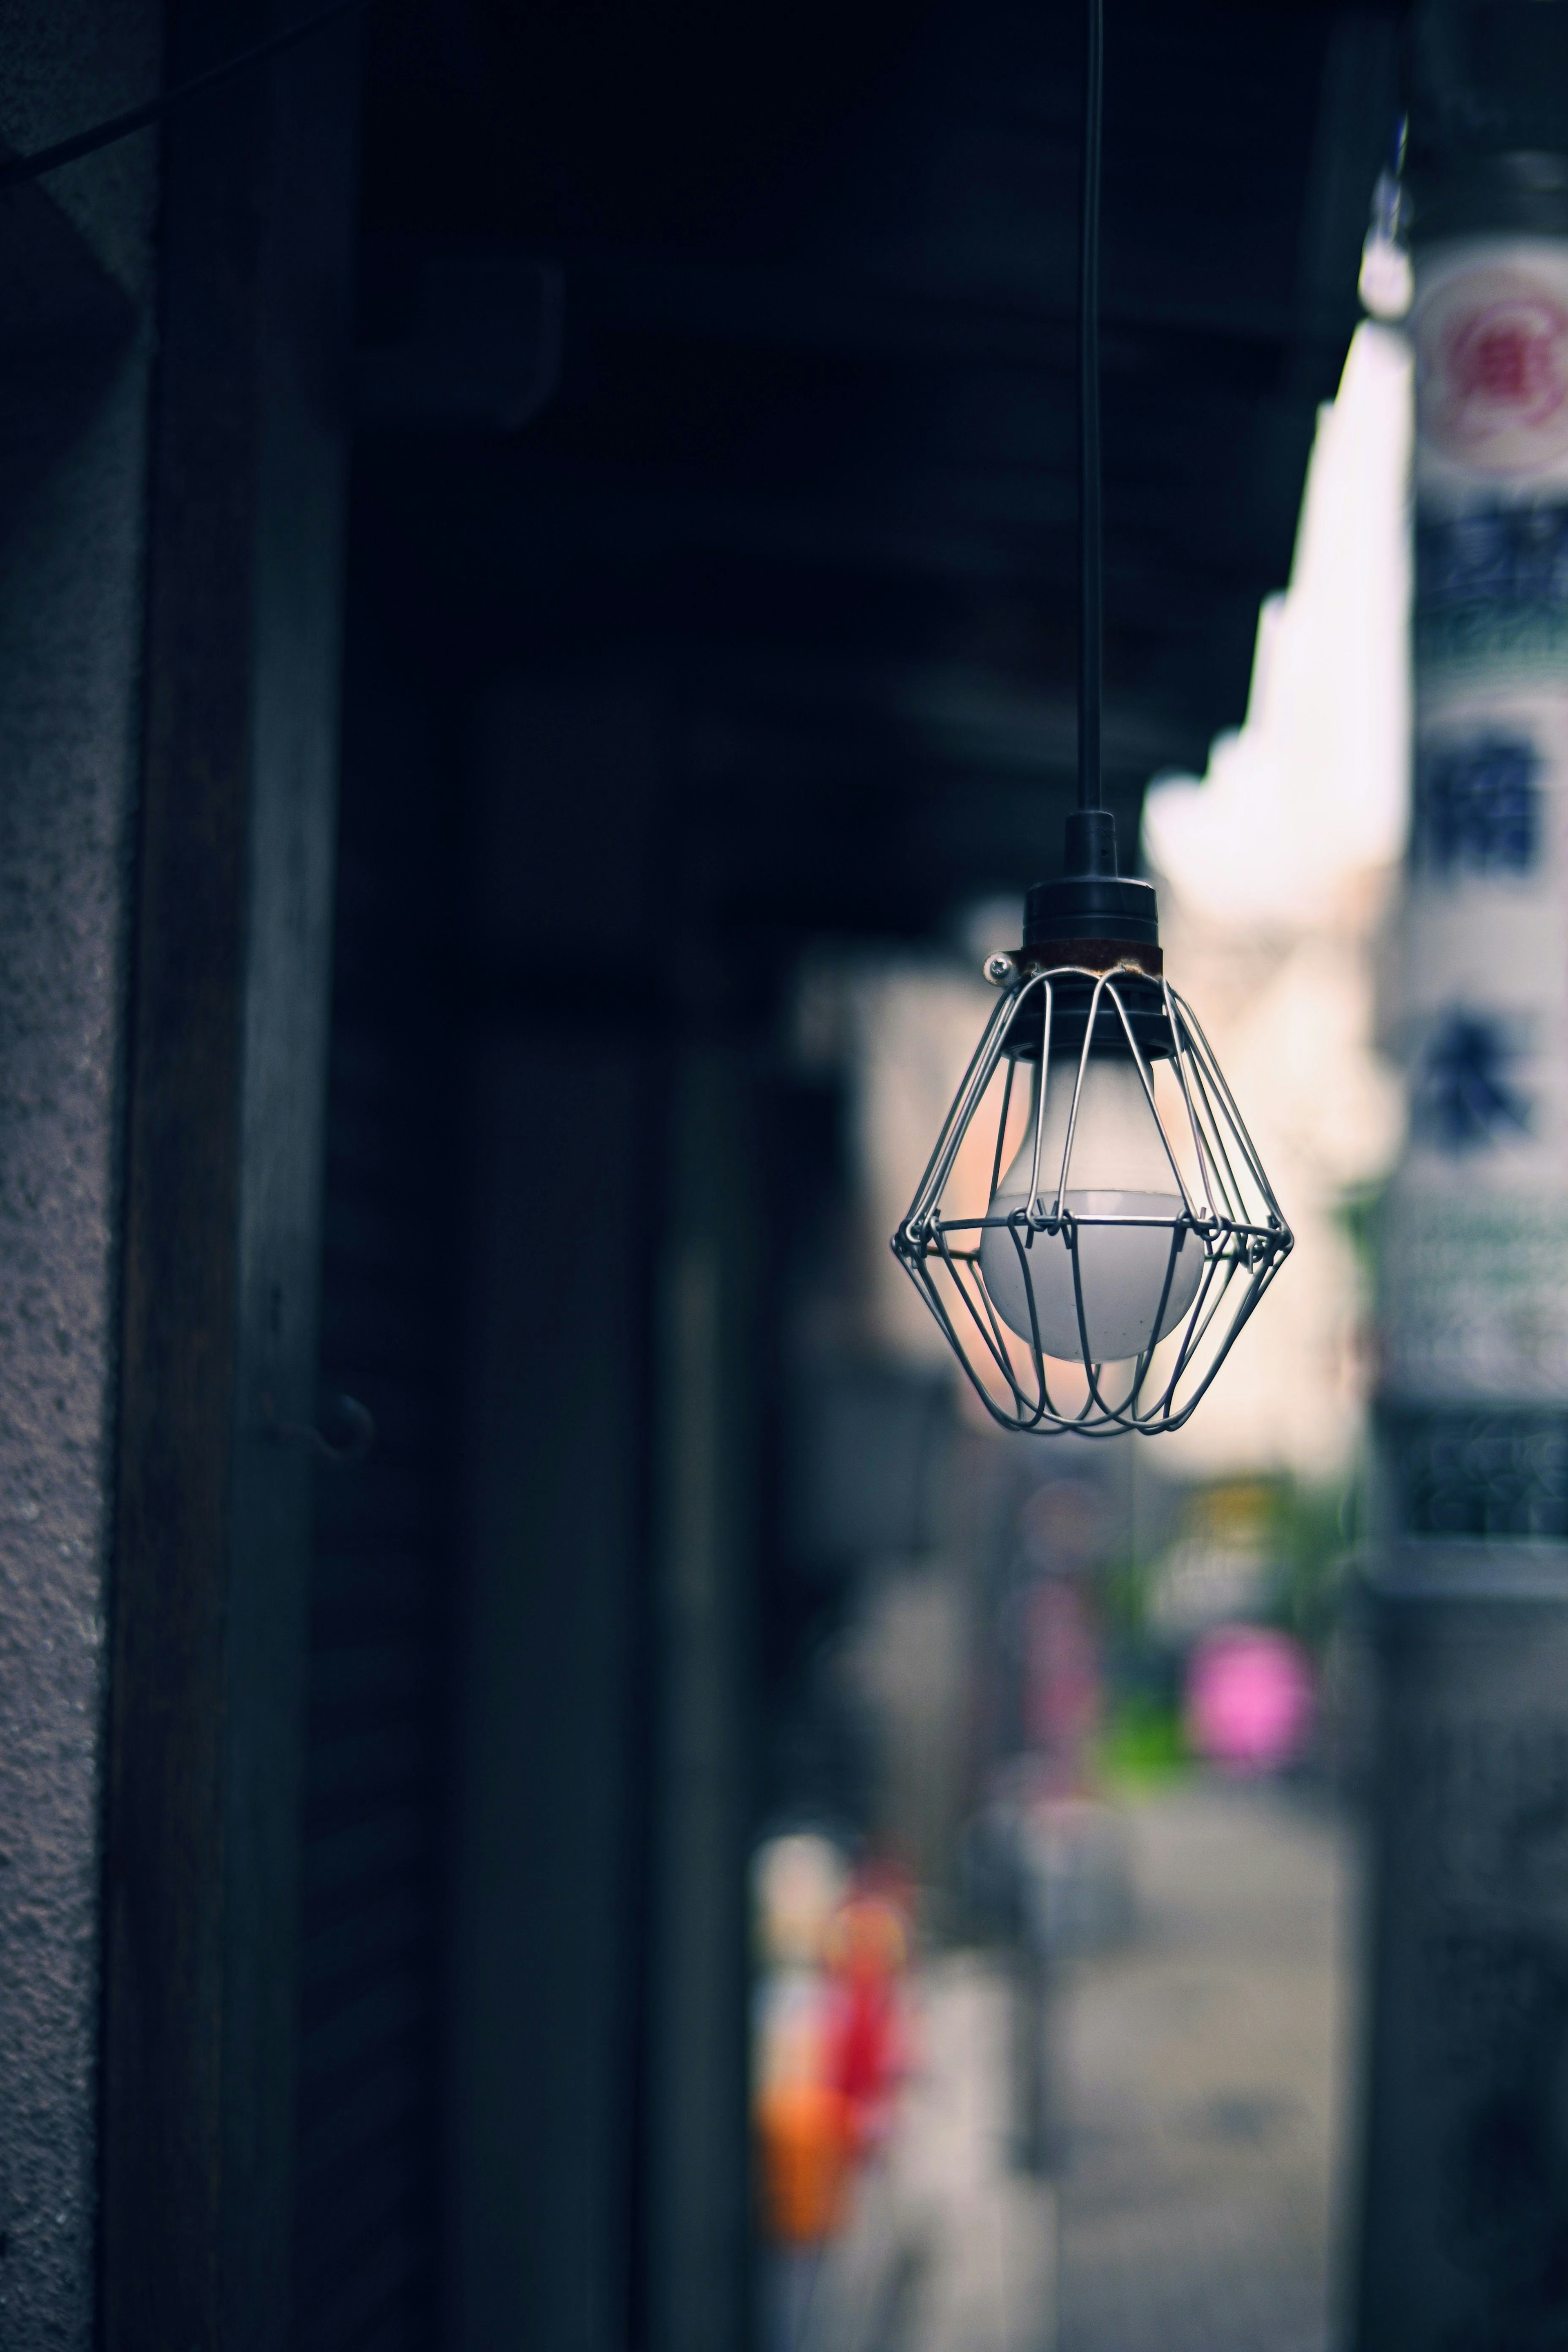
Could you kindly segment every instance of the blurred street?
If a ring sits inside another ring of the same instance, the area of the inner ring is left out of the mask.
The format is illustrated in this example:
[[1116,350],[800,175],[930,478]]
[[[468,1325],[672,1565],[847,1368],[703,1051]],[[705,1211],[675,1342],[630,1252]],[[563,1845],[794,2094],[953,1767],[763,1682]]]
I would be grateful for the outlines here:
[[1343,2128],[1339,2095],[1345,2042],[1351,1839],[1331,1814],[1264,1787],[1193,1782],[1136,1805],[1130,1817],[1136,1926],[1127,1945],[1079,1968],[1053,2025],[1066,2163],[1059,2193],[1016,2169],[1012,2074],[1016,1995],[999,1961],[966,1953],[936,1960],[923,1979],[919,2067],[884,2165],[866,2181],[854,2227],[821,2264],[795,2340],[812,2352],[1324,2352],[1330,2347]]
[[1063,2200],[1061,2347],[1073,2352],[1319,2352],[1334,2340],[1328,2324],[1344,2127],[1339,2100],[1345,2036],[1351,1843],[1342,1823],[1262,1787],[1195,1783],[1138,1809],[1132,1816],[1138,1912],[1135,1944],[1088,1968],[1068,2005],[1065,2042],[1070,2127]]

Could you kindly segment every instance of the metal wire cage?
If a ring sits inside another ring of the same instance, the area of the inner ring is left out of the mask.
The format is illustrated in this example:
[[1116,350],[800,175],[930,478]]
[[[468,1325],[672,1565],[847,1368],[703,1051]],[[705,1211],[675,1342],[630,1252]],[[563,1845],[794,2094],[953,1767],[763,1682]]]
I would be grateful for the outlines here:
[[1293,1240],[1209,1043],[1186,1003],[1146,966],[1107,970],[1087,961],[1025,970],[1005,957],[986,968],[1008,983],[964,1076],[914,1198],[891,1243],[993,1419],[1012,1433],[1097,1437],[1171,1432],[1187,1422],[1291,1247]]

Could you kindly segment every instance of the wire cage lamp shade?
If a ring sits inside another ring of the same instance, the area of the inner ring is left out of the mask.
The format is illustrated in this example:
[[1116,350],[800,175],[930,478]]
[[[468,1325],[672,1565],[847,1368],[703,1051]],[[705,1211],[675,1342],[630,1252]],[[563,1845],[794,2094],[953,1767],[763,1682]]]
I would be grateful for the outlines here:
[[[1293,1244],[1290,1234],[1212,1048],[1189,1006],[1167,983],[1155,941],[1083,938],[1052,941],[989,960],[986,975],[1005,991],[982,1035],[893,1245],[993,1420],[1013,1433],[1102,1437],[1174,1431],[1189,1419]],[[1083,878],[1031,894],[1031,903],[1055,897],[1058,922],[1087,892]],[[1154,901],[1149,885],[1107,877],[1089,897]]]

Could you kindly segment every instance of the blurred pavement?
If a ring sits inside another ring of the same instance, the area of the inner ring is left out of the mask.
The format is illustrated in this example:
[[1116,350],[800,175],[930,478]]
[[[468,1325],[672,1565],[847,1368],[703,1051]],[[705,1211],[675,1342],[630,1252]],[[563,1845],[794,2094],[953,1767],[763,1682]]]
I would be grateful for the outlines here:
[[1131,1941],[1079,1969],[1058,2004],[1051,2033],[1067,2164],[1059,2195],[1018,2169],[1013,2074],[1017,2012],[1006,1969],[992,1957],[965,1953],[933,1960],[923,1979],[921,2062],[891,2148],[862,2185],[855,2225],[816,2271],[794,2352],[1330,2352],[1345,2009],[1351,1839],[1333,1815],[1268,1789],[1195,1782],[1140,1804],[1129,1815],[1138,1921]]
[[1064,2008],[1065,2095],[1071,2125],[1062,2201],[1061,2352],[1323,2352],[1332,2342],[1332,2261],[1340,2189],[1352,1856],[1350,1833],[1336,1816],[1263,1787],[1196,1782],[1133,1810],[1131,1821],[1139,1922],[1136,1942],[1085,1969]]

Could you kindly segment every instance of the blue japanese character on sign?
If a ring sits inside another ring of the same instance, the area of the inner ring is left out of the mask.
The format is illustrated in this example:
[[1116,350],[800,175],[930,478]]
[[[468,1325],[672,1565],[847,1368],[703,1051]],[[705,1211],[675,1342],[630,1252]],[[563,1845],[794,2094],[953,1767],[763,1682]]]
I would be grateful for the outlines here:
[[1412,1108],[1413,1125],[1418,1137],[1451,1154],[1489,1148],[1512,1136],[1528,1134],[1531,1125],[1531,1100],[1511,1077],[1512,1066],[1521,1058],[1519,1048],[1510,1041],[1507,1024],[1496,1017],[1457,1010],[1447,1015],[1428,1042],[1416,1074]]
[[1450,517],[1422,515],[1417,525],[1415,595],[1419,614],[1464,606],[1560,607],[1568,601],[1568,509],[1559,504],[1485,509]]
[[1415,537],[1415,619],[1417,651],[1422,660],[1444,660],[1500,652],[1556,656],[1568,649],[1568,508],[1556,504],[1500,507],[1453,516],[1419,515]]
[[1495,732],[1426,748],[1417,761],[1412,862],[1435,873],[1521,874],[1531,871],[1538,860],[1541,835],[1540,753],[1526,738]]

